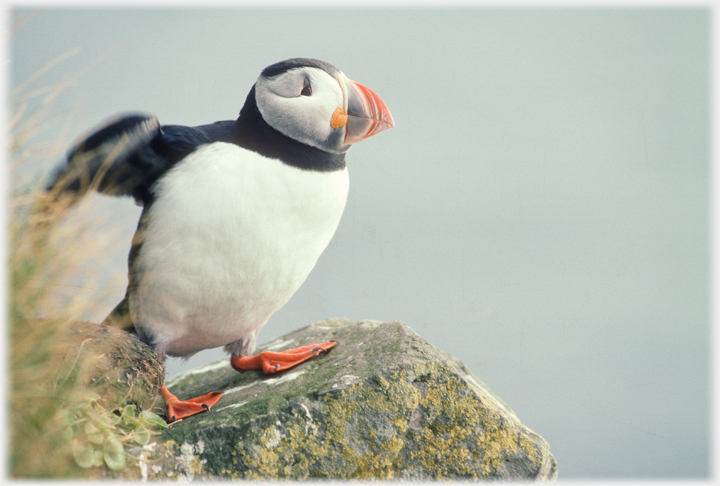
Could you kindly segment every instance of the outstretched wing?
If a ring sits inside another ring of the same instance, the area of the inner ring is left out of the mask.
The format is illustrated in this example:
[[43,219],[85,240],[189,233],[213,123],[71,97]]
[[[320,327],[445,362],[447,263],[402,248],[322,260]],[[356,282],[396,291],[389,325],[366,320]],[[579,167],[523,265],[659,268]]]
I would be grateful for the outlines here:
[[137,114],[124,116],[112,120],[74,146],[68,153],[67,161],[57,172],[47,187],[47,191],[54,191],[57,195],[68,194],[78,199],[92,189],[107,195],[119,196],[130,195],[140,204],[146,205],[152,197],[151,187],[159,177],[185,156],[201,145],[226,138],[233,122],[222,122],[197,128],[172,125],[162,126],[154,116]]

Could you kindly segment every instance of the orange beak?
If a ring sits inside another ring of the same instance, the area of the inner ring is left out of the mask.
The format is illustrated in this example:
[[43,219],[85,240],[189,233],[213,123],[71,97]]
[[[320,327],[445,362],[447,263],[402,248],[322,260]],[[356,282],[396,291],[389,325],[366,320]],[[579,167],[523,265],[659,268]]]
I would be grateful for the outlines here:
[[394,127],[394,123],[391,113],[380,97],[370,89],[345,77],[344,75],[340,75],[338,80],[343,91],[345,105],[342,109],[347,116],[346,133],[344,143],[350,145],[361,141],[384,130]]

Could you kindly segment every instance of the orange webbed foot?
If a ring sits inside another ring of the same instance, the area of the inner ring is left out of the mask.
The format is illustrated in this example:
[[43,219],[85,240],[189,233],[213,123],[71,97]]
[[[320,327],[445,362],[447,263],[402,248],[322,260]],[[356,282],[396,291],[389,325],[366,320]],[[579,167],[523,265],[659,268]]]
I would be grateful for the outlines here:
[[222,392],[212,392],[203,396],[183,401],[179,400],[176,396],[169,392],[164,383],[161,389],[161,393],[166,405],[168,417],[168,424],[205,411],[209,411],[218,401],[222,397]]
[[313,344],[282,352],[265,351],[255,356],[249,357],[231,357],[231,366],[237,371],[242,372],[254,370],[261,370],[266,374],[270,374],[289,369],[328,350],[337,345],[337,341],[333,340],[318,344]]

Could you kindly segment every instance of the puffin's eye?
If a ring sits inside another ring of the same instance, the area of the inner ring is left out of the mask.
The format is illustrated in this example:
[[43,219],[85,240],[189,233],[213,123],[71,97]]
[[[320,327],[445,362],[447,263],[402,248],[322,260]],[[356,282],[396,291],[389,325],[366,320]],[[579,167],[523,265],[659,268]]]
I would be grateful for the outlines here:
[[311,96],[312,94],[312,89],[310,83],[310,81],[306,78],[303,84],[303,87],[300,93],[300,96]]

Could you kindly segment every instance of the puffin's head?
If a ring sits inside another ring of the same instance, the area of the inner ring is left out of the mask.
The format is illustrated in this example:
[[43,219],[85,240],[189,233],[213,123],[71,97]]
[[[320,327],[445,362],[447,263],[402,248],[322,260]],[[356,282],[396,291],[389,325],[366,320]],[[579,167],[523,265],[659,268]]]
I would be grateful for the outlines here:
[[295,140],[331,153],[344,153],[355,143],[394,126],[392,117],[384,102],[370,89],[349,79],[334,66],[319,60],[302,58],[293,58],[269,66],[263,70],[255,85],[255,96],[258,109],[266,123],[279,132]]

